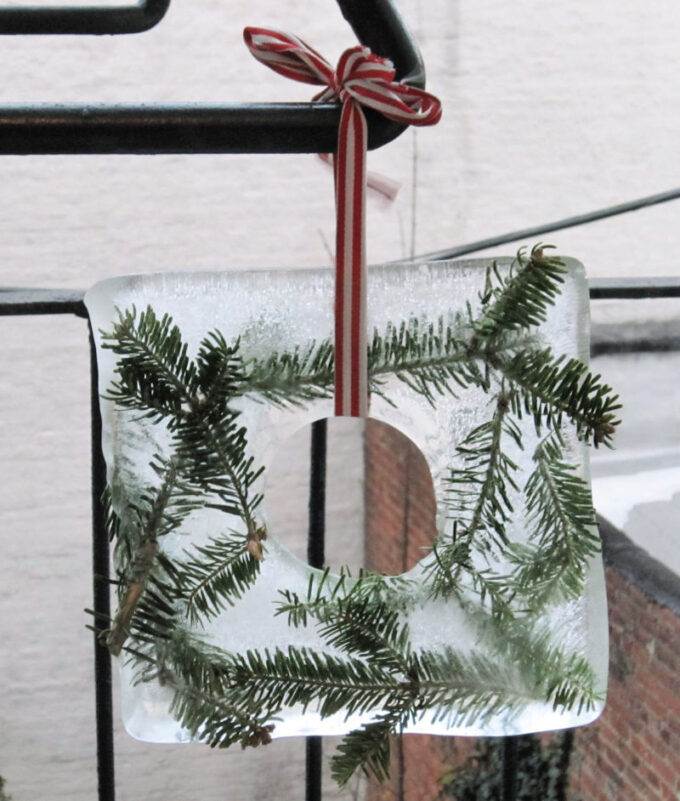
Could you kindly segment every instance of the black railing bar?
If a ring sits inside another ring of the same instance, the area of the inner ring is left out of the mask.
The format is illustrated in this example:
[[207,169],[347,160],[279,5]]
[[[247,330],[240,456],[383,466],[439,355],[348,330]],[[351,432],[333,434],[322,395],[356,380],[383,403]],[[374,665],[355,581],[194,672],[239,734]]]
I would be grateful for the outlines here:
[[[326,481],[327,445],[327,420],[316,420],[311,427],[309,486],[307,560],[310,565],[317,568],[323,568],[325,561]],[[306,738],[305,758],[305,801],[322,801],[322,771],[323,739],[319,736],[310,736]]]
[[55,314],[72,314],[80,317],[87,318],[87,311],[84,304],[84,290],[50,289],[0,288],[0,316],[44,315]]
[[[31,288],[0,288],[0,316],[40,315],[55,314],[73,314],[86,319],[87,315],[83,300],[85,294],[83,290]],[[588,283],[591,300],[613,299],[632,300],[654,298],[669,298],[680,297],[680,277],[652,277],[648,278],[593,279]]]
[[589,282],[590,299],[617,299],[660,298],[680,297],[680,276],[668,276],[666,277],[645,277],[591,279]]
[[[93,155],[228,154],[278,154],[335,152],[340,113],[338,103],[286,103],[139,105],[10,105],[0,107],[0,155]],[[394,139],[403,131],[404,127],[368,110],[369,149],[375,149]]]
[[[639,198],[626,202],[544,224],[517,230],[443,250],[433,252],[417,257],[417,261],[427,261],[446,260],[459,257],[502,245],[536,237],[545,234],[587,224],[630,212],[680,199],[680,187],[671,190]],[[399,260],[400,263],[413,260]]]
[[311,427],[310,460],[310,476],[308,510],[308,530],[307,561],[312,567],[323,568],[325,561],[325,529],[326,507],[326,481],[327,421],[323,419],[314,422]]
[[115,801],[114,740],[113,725],[112,674],[111,656],[108,649],[98,639],[101,632],[107,628],[111,612],[110,605],[110,554],[103,495],[106,485],[106,466],[101,444],[102,432],[96,351],[92,329],[88,322],[90,357],[91,402],[91,474],[93,579],[94,641],[94,664],[98,797],[99,801]]
[[680,352],[680,336],[648,336],[614,340],[608,337],[591,336],[590,351],[591,358],[606,355],[616,355],[630,353],[663,353]]
[[149,30],[159,23],[165,15],[170,4],[170,0],[139,0],[128,5],[108,6],[85,5],[79,6],[57,6],[39,5],[20,7],[0,7],[0,35],[51,35],[56,34],[101,35],[135,34]]
[[503,739],[502,762],[501,770],[502,776],[501,801],[517,801],[517,796],[519,788],[518,775],[519,760],[518,756],[519,736],[505,736]]

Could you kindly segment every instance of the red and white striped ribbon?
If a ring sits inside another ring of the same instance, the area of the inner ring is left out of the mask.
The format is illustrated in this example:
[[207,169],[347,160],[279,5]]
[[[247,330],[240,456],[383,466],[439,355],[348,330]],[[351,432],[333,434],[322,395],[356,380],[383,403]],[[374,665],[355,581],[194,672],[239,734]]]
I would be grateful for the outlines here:
[[422,126],[436,124],[442,115],[439,99],[424,91],[395,81],[395,71],[391,61],[373,54],[364,46],[352,47],[343,53],[335,70],[320,54],[296,36],[262,28],[248,27],[244,32],[245,43],[254,57],[275,71],[293,80],[326,87],[313,99],[320,102],[339,100],[342,104],[335,168],[336,207],[335,374],[335,415],[366,416],[368,408],[366,305],[365,211],[367,127],[362,105],[373,109],[390,119],[405,124]]

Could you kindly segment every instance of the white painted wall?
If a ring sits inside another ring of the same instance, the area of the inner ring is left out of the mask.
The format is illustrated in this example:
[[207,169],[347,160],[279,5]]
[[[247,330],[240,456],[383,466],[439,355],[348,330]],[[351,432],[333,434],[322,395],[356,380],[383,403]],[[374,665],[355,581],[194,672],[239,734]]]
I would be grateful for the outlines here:
[[[675,0],[577,0],[573,2],[438,0],[402,0],[399,4],[421,43],[432,89],[444,100],[444,117],[439,127],[408,133],[371,157],[371,166],[403,182],[402,194],[390,208],[372,200],[369,212],[369,257],[376,261],[408,256],[665,189],[680,183],[680,7]],[[93,798],[95,787],[90,636],[83,628],[82,608],[90,603],[88,357],[84,322],[68,318],[0,320],[2,379],[0,383],[0,677],[0,768],[16,801]],[[327,263],[333,216],[330,174],[312,157],[12,157],[0,159],[0,285],[85,287],[106,276],[138,271]],[[169,15],[156,30],[139,37],[94,39],[9,37],[0,41],[1,102],[75,101],[216,101],[307,99],[310,89],[279,78],[254,61],[240,43],[240,28],[259,22],[299,33],[334,60],[353,37],[330,1],[173,0]],[[216,755],[201,749],[145,747],[119,735],[120,799],[280,800],[300,796],[302,743],[282,742],[258,754]],[[592,275],[678,274],[679,206],[673,204],[550,237],[562,251],[581,258]]]

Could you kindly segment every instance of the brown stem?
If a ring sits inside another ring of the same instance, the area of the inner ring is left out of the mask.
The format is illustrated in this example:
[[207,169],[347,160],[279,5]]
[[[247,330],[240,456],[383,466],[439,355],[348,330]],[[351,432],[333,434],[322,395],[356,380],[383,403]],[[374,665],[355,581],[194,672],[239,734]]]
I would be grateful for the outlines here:
[[174,459],[169,462],[168,469],[149,514],[145,535],[135,554],[131,572],[132,577],[128,584],[111,627],[107,632],[104,640],[112,655],[119,656],[124,645],[128,638],[130,625],[145,588],[146,583],[153,567],[159,550],[158,535],[164,513],[170,501],[178,473],[178,460]]
[[111,627],[106,633],[105,642],[112,655],[116,656],[120,654],[129,635],[129,628],[135,611],[144,591],[145,585],[159,549],[157,541],[149,538],[140,548],[135,557],[135,572],[136,578],[128,584]]

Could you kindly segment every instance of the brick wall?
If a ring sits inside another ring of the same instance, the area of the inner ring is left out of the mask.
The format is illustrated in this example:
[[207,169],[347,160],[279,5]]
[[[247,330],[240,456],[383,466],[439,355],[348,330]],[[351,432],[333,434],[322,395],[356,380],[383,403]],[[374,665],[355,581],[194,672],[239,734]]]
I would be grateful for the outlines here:
[[572,801],[678,801],[680,797],[680,617],[678,578],[617,534],[602,527],[606,561],[610,627],[610,667],[608,700],[604,713],[596,723],[577,731],[570,786]]
[[431,545],[436,530],[434,489],[427,464],[422,454],[405,435],[388,425],[369,420],[365,429],[365,552],[366,566],[383,573],[397,575],[411,568],[424,554],[424,550]]
[[[577,730],[569,780],[569,801],[680,801],[680,580],[604,522],[600,522],[605,555],[610,621],[610,671],[608,701],[604,714],[595,724]],[[412,567],[432,539],[435,527],[433,485],[423,457],[407,438],[387,425],[367,424],[365,437],[366,519],[366,566],[393,575]],[[466,738],[441,738],[409,734],[394,743],[391,776],[388,784],[370,784],[367,801],[435,801],[439,795],[439,778],[468,755],[474,740]]]

